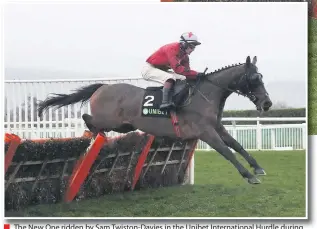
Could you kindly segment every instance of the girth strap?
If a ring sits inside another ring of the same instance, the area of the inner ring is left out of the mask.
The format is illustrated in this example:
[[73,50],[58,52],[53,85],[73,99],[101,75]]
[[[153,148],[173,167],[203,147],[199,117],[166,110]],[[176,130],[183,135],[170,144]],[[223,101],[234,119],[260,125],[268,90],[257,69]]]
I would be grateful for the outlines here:
[[173,110],[171,110],[170,113],[172,122],[174,129],[175,132],[177,137],[180,138],[180,130],[179,125],[178,118],[175,111]]

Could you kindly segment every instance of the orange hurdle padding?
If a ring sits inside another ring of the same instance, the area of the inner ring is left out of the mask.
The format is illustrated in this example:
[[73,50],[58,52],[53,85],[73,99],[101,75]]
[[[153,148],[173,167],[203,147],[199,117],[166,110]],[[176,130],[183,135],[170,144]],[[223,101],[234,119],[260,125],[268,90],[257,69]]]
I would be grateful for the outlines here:
[[85,154],[80,156],[80,157],[77,161],[73,168],[73,171],[71,175],[68,180],[71,181],[73,180],[75,175],[76,175],[76,172],[84,159],[87,154],[85,152]]
[[5,133],[5,143],[10,143],[13,138],[11,134]]
[[77,194],[82,184],[86,178],[89,172],[91,167],[96,159],[100,151],[103,146],[107,141],[107,137],[103,134],[99,133],[92,144],[87,150],[87,151],[79,160],[76,164],[73,170],[73,172],[69,180],[69,184],[68,188],[66,192],[65,199],[66,202],[69,202],[73,200]]
[[93,133],[87,130],[85,130],[82,137],[88,138],[92,138],[93,137]]
[[6,173],[11,164],[12,160],[17,149],[21,142],[21,140],[19,136],[12,134],[6,134],[5,137],[5,142],[10,144],[8,150],[5,155],[5,173]]
[[133,183],[131,189],[134,190],[136,184],[139,179],[143,166],[147,157],[149,151],[151,147],[155,137],[152,135],[151,134],[147,142],[147,143],[143,149],[139,157],[135,170],[134,174]]

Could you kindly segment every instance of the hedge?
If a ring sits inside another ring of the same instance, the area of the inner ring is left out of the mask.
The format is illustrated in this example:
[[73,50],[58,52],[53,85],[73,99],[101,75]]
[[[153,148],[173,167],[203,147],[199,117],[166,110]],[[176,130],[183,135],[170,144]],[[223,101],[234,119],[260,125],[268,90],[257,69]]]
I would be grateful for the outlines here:
[[[306,109],[304,108],[291,108],[289,109],[275,109],[265,112],[264,111],[261,115],[257,110],[232,110],[224,111],[223,113],[223,117],[306,117]],[[256,122],[237,122],[237,124],[253,124]],[[264,122],[267,124],[272,124],[277,122],[272,121],[274,122]],[[297,122],[290,122],[293,123],[301,123],[304,121],[299,121]],[[225,124],[229,124],[232,122],[222,122]],[[281,123],[291,123],[286,121],[282,122],[278,122]]]

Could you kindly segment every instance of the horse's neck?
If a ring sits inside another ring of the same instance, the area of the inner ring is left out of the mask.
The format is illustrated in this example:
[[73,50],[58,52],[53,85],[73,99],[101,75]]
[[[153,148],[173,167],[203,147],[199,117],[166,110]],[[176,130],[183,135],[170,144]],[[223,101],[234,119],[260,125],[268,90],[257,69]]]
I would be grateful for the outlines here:
[[245,71],[245,69],[244,65],[240,65],[238,66],[230,67],[221,71],[213,73],[213,74],[209,77],[211,81],[216,82],[217,82],[217,84],[225,88],[229,87],[230,84],[234,81],[240,80],[239,79],[239,77],[243,75]]
[[[202,94],[205,98],[204,98],[197,92],[195,96],[197,100],[204,100],[206,106],[212,106],[213,111],[217,114],[218,119],[221,119],[223,110],[227,99],[233,92],[229,90],[227,90],[232,82],[239,80],[238,76],[241,76],[244,72],[244,65],[239,65],[241,66],[236,66],[231,68],[225,69],[222,71],[214,73],[209,78],[210,82],[205,81],[200,85],[199,89]],[[236,89],[235,87],[230,89]]]
[[201,86],[201,91],[204,93],[209,94],[209,96],[220,95],[219,99],[222,100],[228,98],[232,93],[232,91],[225,90],[229,88],[234,90],[238,88],[234,88],[230,87],[231,83],[234,81],[238,81],[239,79],[238,77],[243,75],[244,71],[244,65],[240,65],[238,66],[233,67],[217,72],[213,73],[207,78],[212,82],[205,81]]

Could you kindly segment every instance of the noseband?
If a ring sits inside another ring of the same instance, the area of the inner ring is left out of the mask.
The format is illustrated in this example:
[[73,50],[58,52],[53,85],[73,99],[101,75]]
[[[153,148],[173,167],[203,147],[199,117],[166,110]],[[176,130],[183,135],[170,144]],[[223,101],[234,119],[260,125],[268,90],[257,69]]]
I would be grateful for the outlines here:
[[254,73],[252,74],[246,73],[241,77],[239,77],[239,79],[237,83],[234,82],[234,85],[237,85],[237,87],[236,91],[240,93],[242,95],[249,98],[252,102],[256,102],[257,98],[252,90],[253,88],[263,84],[262,78],[263,78],[262,74],[260,73]]

